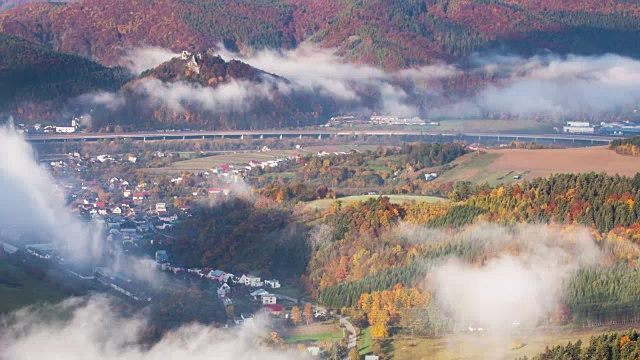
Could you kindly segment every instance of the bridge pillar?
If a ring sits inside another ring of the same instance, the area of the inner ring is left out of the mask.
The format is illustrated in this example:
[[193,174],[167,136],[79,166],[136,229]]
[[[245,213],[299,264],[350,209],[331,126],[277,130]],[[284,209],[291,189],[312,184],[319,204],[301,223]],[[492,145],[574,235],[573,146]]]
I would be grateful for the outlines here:
[[182,139],[185,140],[185,136],[183,135]]
[[300,134],[299,137],[299,139],[302,139],[302,134]]
[[320,134],[319,133],[318,139],[321,140],[322,139],[322,135]]
[[478,140],[481,140],[481,136],[478,136]]
[[205,138],[204,134],[202,137],[203,141]]
[[146,142],[146,137],[143,137],[143,142]]
[[221,139],[224,139],[224,135],[225,134],[221,135]]
[[263,139],[263,135],[261,133],[260,138],[261,139]]
[[280,133],[279,139],[282,140],[283,139],[283,135],[281,134]]
[[244,139],[244,135],[241,135],[241,138],[239,139],[243,140]]
[[500,141],[500,136],[499,137],[498,135],[497,140]]
[[556,142],[556,138],[554,136],[553,140],[554,144]]
[[537,143],[538,142],[537,138],[534,138],[534,142]]
[[594,140],[592,138],[591,140],[591,144],[593,145],[594,144]]
[[163,136],[163,140],[166,140],[166,136]]

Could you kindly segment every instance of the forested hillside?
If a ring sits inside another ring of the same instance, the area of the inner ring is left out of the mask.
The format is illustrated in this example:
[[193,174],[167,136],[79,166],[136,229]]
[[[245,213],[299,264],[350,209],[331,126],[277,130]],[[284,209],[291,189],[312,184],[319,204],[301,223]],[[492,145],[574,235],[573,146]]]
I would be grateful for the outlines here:
[[[611,359],[628,360],[637,359],[640,355],[640,348],[638,331],[634,329],[621,333],[615,333],[611,332],[590,338],[589,343],[580,341],[573,343],[570,342],[566,345],[548,348],[543,352],[531,358],[531,360],[550,360],[573,359]],[[529,358],[525,357],[518,360],[526,360]]]
[[0,107],[18,101],[59,100],[65,100],[91,91],[104,90],[111,91],[117,89],[130,79],[124,70],[120,68],[108,68],[92,61],[77,56],[64,54],[48,50],[31,42],[2,33],[0,33]]
[[[580,224],[591,230],[606,255],[600,266],[580,269],[572,280],[565,284],[561,305],[551,318],[559,322],[574,321],[578,323],[623,319],[640,314],[637,281],[637,266],[640,253],[632,243],[640,241],[640,227],[638,202],[640,194],[640,179],[593,174],[558,175],[510,186],[488,187],[458,183],[451,193],[452,203],[422,203],[395,205],[383,198],[343,206],[338,200],[323,213],[322,225],[314,234],[307,281],[308,289],[323,303],[332,307],[344,306],[367,312],[362,305],[363,297],[400,286],[407,289],[417,288],[429,293],[433,290],[424,287],[432,269],[444,259],[456,258],[466,263],[479,265],[505,254],[525,252],[528,247],[527,241],[500,240],[482,233],[495,234],[495,228],[477,231],[468,230],[470,224],[497,223],[511,228],[523,223],[545,224],[570,230]],[[427,333],[437,332],[442,321],[426,322],[422,329]],[[403,316],[390,316],[383,327],[401,326]],[[544,235],[539,235],[531,244],[541,241]],[[494,235],[499,238],[509,237],[508,233]]]
[[230,48],[291,48],[308,39],[323,46],[341,48],[340,53],[352,61],[373,64],[387,68],[400,68],[440,60],[451,60],[475,51],[505,46],[518,52],[528,54],[546,48],[559,53],[599,54],[610,52],[633,56],[638,55],[635,45],[640,38],[640,5],[625,0],[597,1],[474,0],[470,1],[449,0],[367,1],[352,0],[330,1],[288,0],[243,1],[166,0],[151,2],[137,0],[126,2],[118,1],[86,0],[79,3],[65,5],[43,3],[31,4],[0,14],[0,30],[40,43],[52,49],[88,57],[110,65],[115,64],[124,50],[134,47],[154,45],[178,51],[185,49],[201,51],[222,42]]
[[[211,208],[202,208],[186,221],[178,225],[173,231],[176,240],[169,248],[176,260],[188,267],[209,267],[225,269],[239,273],[256,273],[266,278],[276,275],[282,278],[289,278],[298,276],[304,272],[307,260],[307,249],[302,232],[294,224],[290,224],[288,216],[282,209],[262,207],[246,200],[236,199]],[[277,260],[288,258],[286,263]]]

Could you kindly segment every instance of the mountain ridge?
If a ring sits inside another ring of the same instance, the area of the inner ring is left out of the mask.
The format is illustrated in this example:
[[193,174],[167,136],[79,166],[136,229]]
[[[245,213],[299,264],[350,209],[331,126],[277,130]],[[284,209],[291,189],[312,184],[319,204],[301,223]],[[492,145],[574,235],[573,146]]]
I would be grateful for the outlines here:
[[66,4],[40,3],[28,4],[0,13],[0,30],[41,44],[51,49],[94,59],[106,65],[115,65],[125,49],[143,46],[158,46],[174,50],[202,51],[222,44],[233,50],[262,49],[290,49],[307,40],[323,47],[337,48],[339,53],[351,62],[370,64],[389,69],[399,69],[442,61],[450,62],[478,51],[504,48],[524,54],[547,49],[557,53],[598,54],[610,52],[633,56],[639,55],[634,45],[640,38],[640,5],[622,0],[613,0],[606,3],[593,0],[556,2],[549,0],[408,0],[400,2],[387,0],[362,1],[358,0],[323,1],[301,0],[222,0],[214,2],[202,0],[169,0],[149,1],[85,0],[81,2]]

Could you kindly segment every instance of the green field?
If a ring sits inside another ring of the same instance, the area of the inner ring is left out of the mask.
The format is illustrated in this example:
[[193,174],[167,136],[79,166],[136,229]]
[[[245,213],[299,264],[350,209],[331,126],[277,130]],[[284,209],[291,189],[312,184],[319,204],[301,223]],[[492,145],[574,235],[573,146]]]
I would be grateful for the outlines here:
[[302,295],[302,291],[298,288],[293,286],[290,286],[286,285],[288,286],[283,286],[274,290],[273,292],[277,294],[285,295],[294,298],[298,298]]
[[469,333],[452,335],[439,339],[432,339],[410,338],[398,336],[393,340],[393,360],[418,360],[423,359],[446,360],[489,359],[513,359],[525,356],[530,357],[544,350],[546,346],[552,346],[564,344],[570,341],[574,344],[578,339],[587,344],[591,336],[600,334],[610,331],[624,331],[633,325],[621,326],[617,328],[602,327],[590,329],[572,328],[558,328],[547,332],[523,335],[517,337],[516,342],[522,342],[524,346],[517,349],[512,349],[514,343],[513,339],[502,339],[486,334],[473,334]]
[[42,302],[58,302],[69,296],[58,288],[42,280],[36,278],[30,274],[0,258],[0,314],[10,312],[26,306]]
[[[359,195],[355,196],[349,196],[336,199],[345,204],[356,201],[365,201],[372,198],[377,198],[381,196],[389,197],[391,202],[396,204],[400,204],[405,203],[410,201],[423,202],[428,202],[433,203],[441,201],[448,201],[447,199],[433,196],[405,195]],[[336,201],[333,199],[323,199],[319,200],[315,200],[308,203],[308,206],[318,209],[323,209],[328,208],[333,201]]]
[[358,347],[360,356],[371,354],[372,350],[373,340],[371,336],[370,330],[370,326],[362,330],[360,337],[358,341]]
[[302,325],[295,327],[290,333],[283,336],[285,343],[290,344],[297,344],[301,343],[307,345],[317,343],[338,341],[343,338],[344,334],[343,329],[339,329],[335,325],[324,323],[322,324],[312,324],[308,326]]

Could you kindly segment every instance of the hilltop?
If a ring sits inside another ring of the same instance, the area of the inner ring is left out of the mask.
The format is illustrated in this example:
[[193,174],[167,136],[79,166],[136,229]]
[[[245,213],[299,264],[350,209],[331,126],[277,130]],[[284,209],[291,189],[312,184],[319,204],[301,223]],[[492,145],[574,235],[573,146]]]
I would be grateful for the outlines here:
[[139,46],[158,46],[178,51],[185,49],[201,51],[223,44],[233,50],[272,48],[283,49],[293,48],[305,41],[339,49],[340,54],[351,61],[394,69],[429,63],[436,60],[453,61],[477,51],[505,48],[523,54],[531,54],[546,48],[558,53],[598,54],[610,52],[633,56],[638,55],[635,45],[640,38],[640,4],[619,0],[604,2],[596,0],[577,1],[491,0],[412,0],[401,1],[319,0],[245,0],[235,1],[175,0],[145,1],[86,0],[76,3],[32,3],[0,13],[0,30],[41,44],[51,49],[94,59],[106,65],[115,65],[124,50]]
[[133,125],[139,128],[182,127],[221,129],[254,129],[291,127],[317,124],[335,105],[331,99],[311,91],[287,89],[288,81],[280,76],[268,73],[237,60],[227,61],[209,51],[204,53],[190,54],[174,58],[142,73],[138,78],[124,85],[117,94],[118,108],[114,113],[112,104],[106,104],[105,108],[97,108],[93,117],[96,128],[108,124]]

